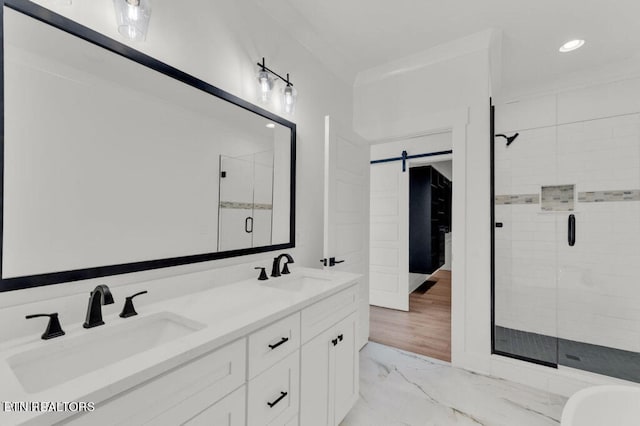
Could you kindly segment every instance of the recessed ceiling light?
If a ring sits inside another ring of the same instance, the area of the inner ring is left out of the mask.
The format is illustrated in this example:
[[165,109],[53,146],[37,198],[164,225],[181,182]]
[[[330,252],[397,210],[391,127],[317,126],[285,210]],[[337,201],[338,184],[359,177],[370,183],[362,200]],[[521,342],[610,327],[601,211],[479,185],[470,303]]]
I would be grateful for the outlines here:
[[269,123],[265,125],[267,126],[265,127],[270,128],[275,128],[275,124],[273,123]]
[[577,49],[581,47],[585,44],[585,41],[581,39],[576,39],[567,42],[562,45],[559,49],[560,52],[564,53],[572,51]]

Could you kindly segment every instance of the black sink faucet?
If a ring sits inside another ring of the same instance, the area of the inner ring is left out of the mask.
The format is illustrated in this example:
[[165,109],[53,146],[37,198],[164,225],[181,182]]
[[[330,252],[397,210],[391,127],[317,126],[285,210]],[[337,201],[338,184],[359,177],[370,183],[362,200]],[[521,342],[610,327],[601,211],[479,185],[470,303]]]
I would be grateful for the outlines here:
[[98,285],[90,294],[85,323],[83,325],[84,328],[90,328],[105,324],[102,317],[101,305],[113,304],[114,302],[112,295],[109,289],[106,285]]
[[[278,277],[282,274],[289,274],[288,263],[294,263],[294,261],[290,254],[284,253],[275,258],[274,257],[271,276],[274,277]],[[281,272],[280,268],[280,262],[283,257],[287,259],[287,260]]]

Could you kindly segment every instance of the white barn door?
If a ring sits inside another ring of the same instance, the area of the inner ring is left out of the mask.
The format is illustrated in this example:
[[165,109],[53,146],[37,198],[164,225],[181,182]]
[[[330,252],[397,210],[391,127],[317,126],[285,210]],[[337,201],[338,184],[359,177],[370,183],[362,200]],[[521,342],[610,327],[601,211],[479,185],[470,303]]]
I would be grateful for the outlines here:
[[409,311],[409,286],[408,245],[409,225],[407,209],[409,201],[409,171],[407,166],[406,172],[402,172],[402,162],[398,161],[371,164],[370,169],[371,194],[370,207],[371,212],[370,225],[370,301],[372,305],[406,311]]

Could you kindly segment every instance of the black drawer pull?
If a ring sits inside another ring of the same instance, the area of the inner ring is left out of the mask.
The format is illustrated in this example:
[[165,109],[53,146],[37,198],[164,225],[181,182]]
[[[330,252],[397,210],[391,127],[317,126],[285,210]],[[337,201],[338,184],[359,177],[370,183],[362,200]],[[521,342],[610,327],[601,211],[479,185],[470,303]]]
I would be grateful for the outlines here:
[[343,341],[343,336],[344,338],[343,334],[339,334],[341,335],[338,335],[338,338],[340,342]]
[[268,345],[271,350],[272,348],[272,350],[285,343],[290,339],[287,337],[282,337],[280,341],[277,343],[272,345],[270,344]]
[[267,405],[271,408],[275,406],[277,404],[289,394],[286,392],[282,392],[281,390],[280,394],[282,394],[273,402],[267,402]]
[[338,344],[338,339],[336,338],[337,339],[332,339],[331,341],[334,347],[335,346]]

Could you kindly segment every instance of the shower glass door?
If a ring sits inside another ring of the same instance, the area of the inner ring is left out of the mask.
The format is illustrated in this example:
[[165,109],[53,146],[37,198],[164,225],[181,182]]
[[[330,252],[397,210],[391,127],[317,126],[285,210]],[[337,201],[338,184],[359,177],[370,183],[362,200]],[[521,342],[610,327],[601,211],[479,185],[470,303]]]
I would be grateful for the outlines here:
[[[633,114],[557,126],[557,160],[559,181],[575,183],[575,197],[574,226],[566,215],[557,215],[558,238],[557,243],[558,265],[558,364],[619,378],[640,382],[640,115]],[[567,239],[571,225],[575,228],[575,241],[572,246]]]
[[633,381],[640,382],[640,226],[640,114],[628,114],[618,116],[567,123],[525,130],[513,129],[519,136],[508,148],[502,139],[495,139],[495,245],[494,352],[552,366],[570,367]]
[[495,305],[494,352],[550,366],[557,365],[557,250],[556,239],[558,228],[554,212],[542,210],[540,202],[541,188],[554,186],[558,179],[555,164],[555,130],[550,128],[520,131],[519,137],[508,147],[502,138],[495,141]]

